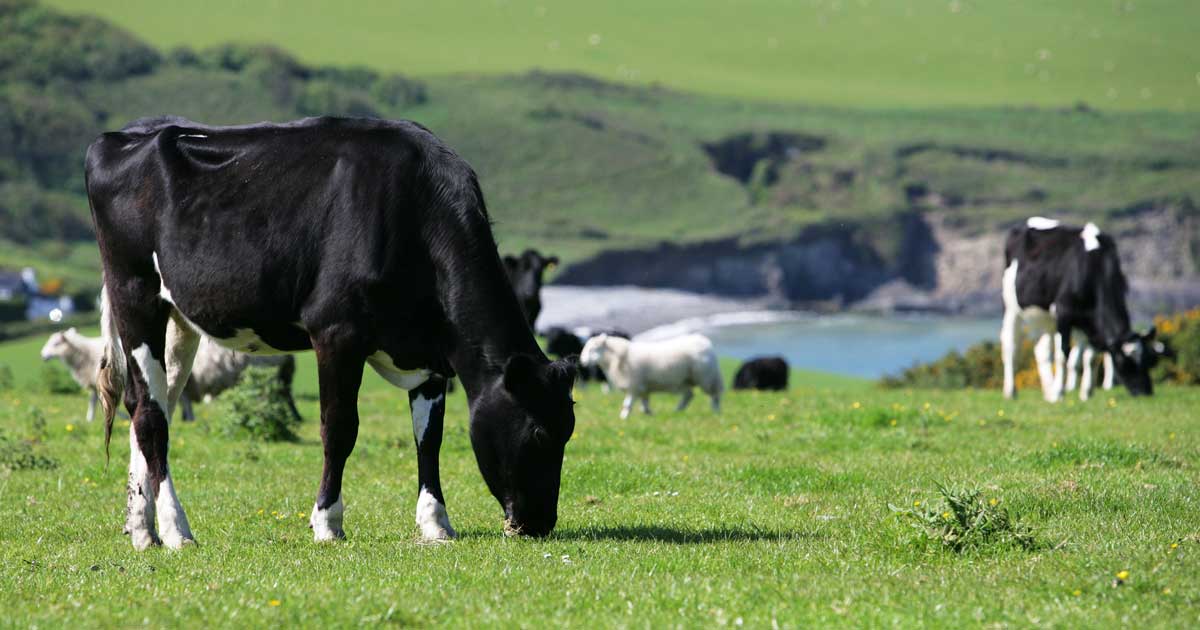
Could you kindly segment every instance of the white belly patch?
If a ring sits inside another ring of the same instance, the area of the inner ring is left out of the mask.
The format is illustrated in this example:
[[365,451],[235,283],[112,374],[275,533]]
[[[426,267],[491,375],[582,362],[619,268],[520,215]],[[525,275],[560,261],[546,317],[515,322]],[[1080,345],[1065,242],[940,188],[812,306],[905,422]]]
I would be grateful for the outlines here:
[[407,390],[411,390],[419,386],[428,380],[432,372],[426,369],[404,370],[396,367],[389,355],[381,350],[368,357],[367,361],[376,372],[387,381],[400,388]]

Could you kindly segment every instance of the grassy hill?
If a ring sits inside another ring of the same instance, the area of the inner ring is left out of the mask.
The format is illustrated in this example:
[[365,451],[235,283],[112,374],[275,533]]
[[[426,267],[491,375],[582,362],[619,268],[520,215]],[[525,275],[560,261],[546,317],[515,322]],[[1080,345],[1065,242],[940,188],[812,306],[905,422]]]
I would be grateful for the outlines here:
[[206,47],[230,41],[273,43],[311,64],[358,65],[425,77],[458,73],[511,74],[535,68],[583,72],[607,79],[754,100],[774,100],[857,107],[990,106],[1024,104],[1059,107],[1083,101],[1106,108],[1128,110],[1200,110],[1200,48],[1194,45],[1200,5],[1189,0],[1094,1],[1080,0],[987,2],[980,0],[838,0],[783,2],[777,0],[566,3],[520,0],[480,3],[391,2],[349,5],[331,0],[307,0],[285,3],[191,3],[138,0],[97,4],[88,0],[50,0],[53,7],[99,14],[159,47]]

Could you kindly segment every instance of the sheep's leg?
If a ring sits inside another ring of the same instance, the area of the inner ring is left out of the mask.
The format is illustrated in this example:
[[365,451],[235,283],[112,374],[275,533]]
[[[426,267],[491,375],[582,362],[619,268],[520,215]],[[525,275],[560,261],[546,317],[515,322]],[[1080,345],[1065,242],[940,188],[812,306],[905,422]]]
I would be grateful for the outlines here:
[[630,414],[633,404],[634,398],[632,393],[628,393],[624,399],[621,410],[620,415],[620,419],[627,419]]
[[180,397],[180,403],[182,419],[185,421],[194,421],[195,417],[191,399],[185,392]]
[[[166,332],[166,344],[165,348],[168,391],[167,412],[168,422],[172,419],[174,410],[182,395],[190,375],[195,356],[199,345],[200,336],[184,319],[177,309],[172,309]],[[187,404],[183,415],[185,420],[195,419],[191,413],[190,404]]]
[[90,423],[94,420],[95,408],[98,401],[98,392],[94,389],[90,389],[89,403],[86,415],[86,421]]
[[643,412],[648,415],[652,414],[649,403],[649,397],[648,393],[640,396],[640,399]]
[[682,396],[676,409],[677,412],[684,411],[690,403],[693,397],[693,391],[690,387],[682,391]]

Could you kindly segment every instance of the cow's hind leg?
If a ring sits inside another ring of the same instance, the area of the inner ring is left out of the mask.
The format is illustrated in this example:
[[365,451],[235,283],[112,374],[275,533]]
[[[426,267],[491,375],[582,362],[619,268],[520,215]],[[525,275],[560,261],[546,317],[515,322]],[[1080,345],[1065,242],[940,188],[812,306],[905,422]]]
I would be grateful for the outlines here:
[[1082,353],[1083,366],[1079,392],[1080,400],[1085,401],[1089,399],[1093,383],[1093,374],[1094,350],[1090,345],[1086,345]]
[[1004,379],[1003,384],[1003,394],[1005,398],[1013,399],[1016,393],[1015,382],[1015,365],[1019,331],[1017,318],[1019,313],[1016,309],[1006,307],[1000,335]]
[[1054,389],[1054,375],[1052,363],[1054,340],[1054,333],[1044,332],[1034,346],[1035,357],[1043,392],[1044,399],[1051,402],[1057,402],[1057,394]]
[[424,539],[433,541],[450,539],[457,536],[449,520],[440,483],[439,454],[442,441],[445,406],[446,380],[438,376],[434,376],[420,386],[408,392],[418,463],[418,481],[419,489],[415,519]]
[[[199,334],[184,319],[177,309],[172,309],[166,337],[166,365],[168,388],[168,421],[172,418],[176,406],[180,404],[193,364],[200,340]],[[183,402],[183,414],[185,421],[194,419],[191,408],[190,402]]]
[[[186,516],[176,494],[168,463],[169,430],[168,425],[169,397],[165,364],[166,332],[170,306],[153,295],[137,295],[136,288],[125,295],[114,297],[114,305],[123,346],[128,352],[127,358],[133,391],[133,411],[130,429],[130,464],[126,531],[130,534],[133,545],[140,550],[159,543],[177,549],[194,541]],[[154,525],[156,515],[159,527],[157,534]],[[131,283],[126,287],[138,287],[138,283]]]
[[1070,392],[1076,389],[1081,348],[1080,345],[1072,344],[1069,354],[1067,355],[1066,370],[1066,378],[1065,391]]
[[345,538],[343,526],[344,504],[341,491],[345,463],[355,445],[359,423],[357,400],[366,354],[355,341],[343,335],[332,333],[313,336],[313,346],[317,356],[321,414],[321,434],[324,450],[324,465],[316,501],[310,517],[310,523],[317,543]]

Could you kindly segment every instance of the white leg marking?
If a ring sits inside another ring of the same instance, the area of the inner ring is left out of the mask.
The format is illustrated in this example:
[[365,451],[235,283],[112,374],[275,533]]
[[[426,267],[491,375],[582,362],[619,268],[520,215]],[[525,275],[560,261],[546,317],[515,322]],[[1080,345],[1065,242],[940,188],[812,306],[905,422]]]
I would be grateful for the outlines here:
[[149,480],[148,466],[139,446],[134,427],[130,425],[130,462],[127,492],[127,511],[126,530],[135,549],[142,550],[160,542],[154,530],[155,506],[152,500],[153,495]]
[[166,477],[160,484],[157,492],[156,505],[160,533],[163,544],[172,549],[181,549],[185,544],[194,543],[194,538],[191,532],[185,512],[177,497],[169,471]]
[[1057,402],[1057,395],[1054,389],[1054,377],[1052,364],[1053,344],[1054,335],[1050,333],[1042,333],[1035,345],[1034,351],[1042,387],[1044,399],[1050,402]]
[[1065,372],[1065,356],[1062,349],[1063,340],[1062,335],[1055,333],[1054,338],[1055,342],[1054,347],[1054,366],[1055,370],[1054,379],[1054,402],[1061,398],[1064,386]]
[[1082,355],[1083,362],[1082,375],[1080,386],[1080,399],[1086,402],[1089,398],[1093,383],[1093,375],[1094,349],[1089,345],[1084,347]]
[[432,541],[448,540],[457,536],[450,523],[445,506],[432,495],[426,488],[422,487],[417,500],[415,521],[421,531],[422,538]]
[[1077,383],[1077,375],[1081,350],[1080,346],[1073,344],[1067,357],[1066,370],[1066,378],[1065,391],[1069,392],[1075,390]]
[[622,408],[620,414],[620,419],[627,419],[631,411],[634,399],[632,393],[628,393],[623,401]]
[[132,351],[132,355],[147,383],[151,400],[159,406],[166,417],[168,409],[168,396],[167,381],[165,371],[161,363],[153,357],[147,344],[143,344]]
[[1003,390],[1005,398],[1014,398],[1015,391],[1014,367],[1017,343],[1017,321],[1020,310],[1016,293],[1016,280],[1018,261],[1014,260],[1004,272],[1003,279],[1002,293],[1005,309],[1001,332],[1001,340],[1002,360],[1004,368],[1004,381]]
[[418,394],[412,404],[412,418],[414,435],[418,448],[422,442],[427,429],[433,407],[444,400],[444,395],[439,395],[433,399],[427,399]]
[[1102,386],[1104,390],[1112,390],[1114,383],[1114,369],[1113,360],[1111,354],[1106,351],[1103,355],[1103,360],[1104,374]]
[[326,510],[319,509],[315,503],[309,520],[314,533],[314,541],[319,542],[333,541],[344,538],[345,534],[342,528],[344,509],[342,498],[339,494],[338,499]]

